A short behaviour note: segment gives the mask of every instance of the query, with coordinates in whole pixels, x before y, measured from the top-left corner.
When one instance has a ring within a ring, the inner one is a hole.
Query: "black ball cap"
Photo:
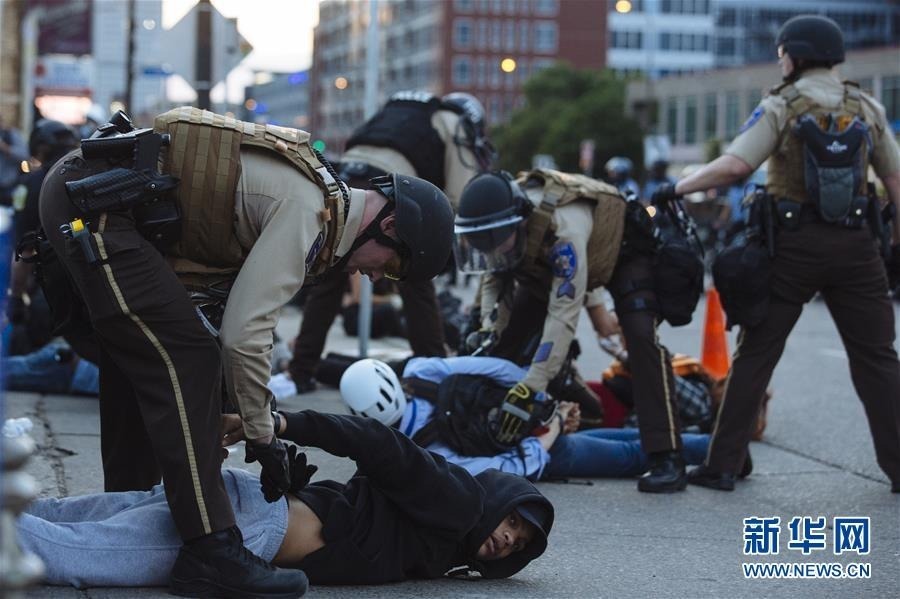
[[[393,182],[392,199],[395,203],[396,229],[398,237],[409,250],[409,266],[404,280],[416,281],[429,280],[444,270],[451,254],[453,239],[453,212],[447,197],[438,187],[423,179],[406,175],[393,174]]]
[[[813,60],[830,64],[837,64],[845,60],[845,53],[843,35],[838,25],[830,18],[818,15],[798,15],[785,22],[779,31],[776,41],[776,46],[780,46],[792,59]]]

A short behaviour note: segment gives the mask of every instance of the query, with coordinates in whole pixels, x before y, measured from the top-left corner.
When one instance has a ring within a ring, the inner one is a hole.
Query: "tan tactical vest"
[[[518,174],[517,181],[524,189],[527,182],[536,180],[543,183],[543,196],[540,203],[528,218],[525,256],[519,270],[524,269],[526,278],[546,284],[544,291],[552,284],[552,271],[546,257],[554,242],[555,226],[552,219],[554,210],[558,207],[579,199],[586,199],[594,202],[593,225],[587,249],[588,281],[587,290],[606,285],[611,277],[618,258],[624,230],[625,201],[614,186],[579,174],[571,174],[549,169],[536,169]]]
[[[324,228],[324,244],[314,263],[306,273],[311,276],[321,275],[331,264],[344,227],[345,205],[340,186],[309,146],[310,134],[302,130],[245,122],[192,107],[180,107],[160,115],[155,119],[154,131],[171,134],[171,143],[159,170],[179,178],[177,197],[182,213],[182,237],[172,251],[176,272],[194,271],[218,275],[238,271],[246,256],[235,234],[235,195],[241,171],[240,152],[243,147],[262,148],[282,157],[322,189],[322,198],[297,198],[297,200],[321,202],[320,218]]]
[[[819,121],[820,127],[827,128],[825,121],[830,113],[835,117],[838,131],[843,131],[852,121],[855,116],[864,121],[859,85],[851,81],[844,81],[844,95],[840,109],[825,109],[798,92],[793,83],[786,83],[771,89],[769,93],[779,95],[785,99],[788,117],[784,128],[780,134],[776,150],[768,161],[767,192],[775,198],[787,198],[800,202],[810,202],[805,187],[803,142],[792,133],[792,129],[800,116],[811,112]],[[868,170],[868,144],[863,142],[862,152],[864,157],[863,174]],[[865,195],[865,188],[859,190],[859,195]]]

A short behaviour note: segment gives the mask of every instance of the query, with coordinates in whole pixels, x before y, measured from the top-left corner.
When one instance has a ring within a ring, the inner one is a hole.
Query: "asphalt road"
[[[896,597],[900,586],[900,495],[892,493],[876,463],[863,410],[852,388],[843,347],[823,303],[809,304],[791,337],[772,382],[774,394],[764,441],[752,445],[755,473],[732,494],[693,487],[677,495],[659,496],[637,493],[635,480],[597,480],[587,484],[540,484],[540,488],[556,505],[557,517],[546,554],[512,579],[497,581],[466,581],[444,580],[366,587],[311,588],[309,597],[433,597]],[[7,396],[7,415],[32,417],[40,451],[27,468],[39,479],[46,497],[101,491],[97,402],[89,398],[12,393]],[[789,563],[870,564],[871,577],[862,579],[816,579],[746,580],[741,563]],[[833,517],[862,516],[871,518],[869,555],[833,555]],[[744,517],[781,517],[780,555],[774,556],[744,556]],[[806,555],[788,547],[788,521],[795,516],[826,517],[828,548]],[[166,589],[74,589],[44,586],[30,591],[28,597],[163,597]],[[690,326],[661,330],[661,338],[674,352],[699,353],[703,305]],[[597,378],[610,360],[596,347],[584,318],[578,331],[585,351],[578,364],[586,379]],[[286,409],[314,408],[327,411],[343,411],[335,390],[320,390],[313,394],[288,399],[280,404]],[[314,451],[310,461],[320,465],[319,477],[343,479],[353,472],[350,462]],[[334,327],[328,347],[348,350],[355,344]],[[298,317],[287,313],[278,327],[287,337],[295,334]],[[377,352],[402,350],[403,341],[391,340],[374,345]],[[225,465],[245,468],[241,457],[233,455]]]

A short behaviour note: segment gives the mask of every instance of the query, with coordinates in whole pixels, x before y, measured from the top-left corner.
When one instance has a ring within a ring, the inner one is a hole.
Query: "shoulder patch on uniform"
[[[315,262],[324,244],[325,237],[323,232],[320,231],[312,245],[305,259],[305,267],[308,272]]]
[[[747,119],[740,128],[739,133],[743,133],[757,123],[760,119],[765,113],[765,109],[761,106],[757,106],[756,108]]]
[[[553,246],[549,255],[552,271],[554,276],[564,279],[560,284],[557,293],[557,297],[568,297],[574,300],[575,292],[575,286],[571,281],[577,269],[577,263],[578,259],[572,242],[560,242]]]
[[[533,363],[538,363],[545,362],[549,357],[551,353],[553,346],[553,342],[545,342],[539,346],[535,354],[533,359]]]

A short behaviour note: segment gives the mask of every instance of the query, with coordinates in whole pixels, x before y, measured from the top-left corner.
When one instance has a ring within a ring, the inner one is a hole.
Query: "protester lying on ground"
[[[278,566],[303,569],[313,584],[372,584],[420,578],[437,578],[449,573],[476,571],[486,578],[510,577],[544,552],[553,520],[553,507],[530,482],[492,469],[475,477],[436,454],[426,451],[395,430],[370,418],[303,412],[273,415],[279,437],[355,460],[359,471],[346,484],[329,480],[307,483],[316,467],[307,465],[305,454],[289,449],[292,485],[286,501],[267,503],[254,475],[238,468],[223,470],[225,486],[248,548],[261,559]],[[36,500],[18,520],[18,531],[23,547],[41,557],[47,567],[47,583],[79,586],[152,586],[165,585],[182,544],[166,503],[163,485],[151,490]],[[223,416],[223,445],[243,439],[242,421],[236,414]],[[202,577],[200,572],[173,572],[173,576]]]
[[[393,426],[429,450],[475,474],[492,468],[533,479],[576,477],[624,477],[641,475],[647,468],[647,456],[641,449],[638,432],[633,429],[592,429],[577,432],[580,415],[577,404],[562,402],[555,413],[551,411],[546,423],[511,445],[499,443],[495,438],[497,414],[510,384],[522,379],[524,369],[505,359],[485,357],[459,357],[455,358],[414,358],[405,366],[403,385],[394,371],[385,363],[369,359],[356,362],[345,372],[341,382],[341,395],[352,411]],[[708,435],[683,434],[683,457],[688,464],[701,463],[707,451]]]

